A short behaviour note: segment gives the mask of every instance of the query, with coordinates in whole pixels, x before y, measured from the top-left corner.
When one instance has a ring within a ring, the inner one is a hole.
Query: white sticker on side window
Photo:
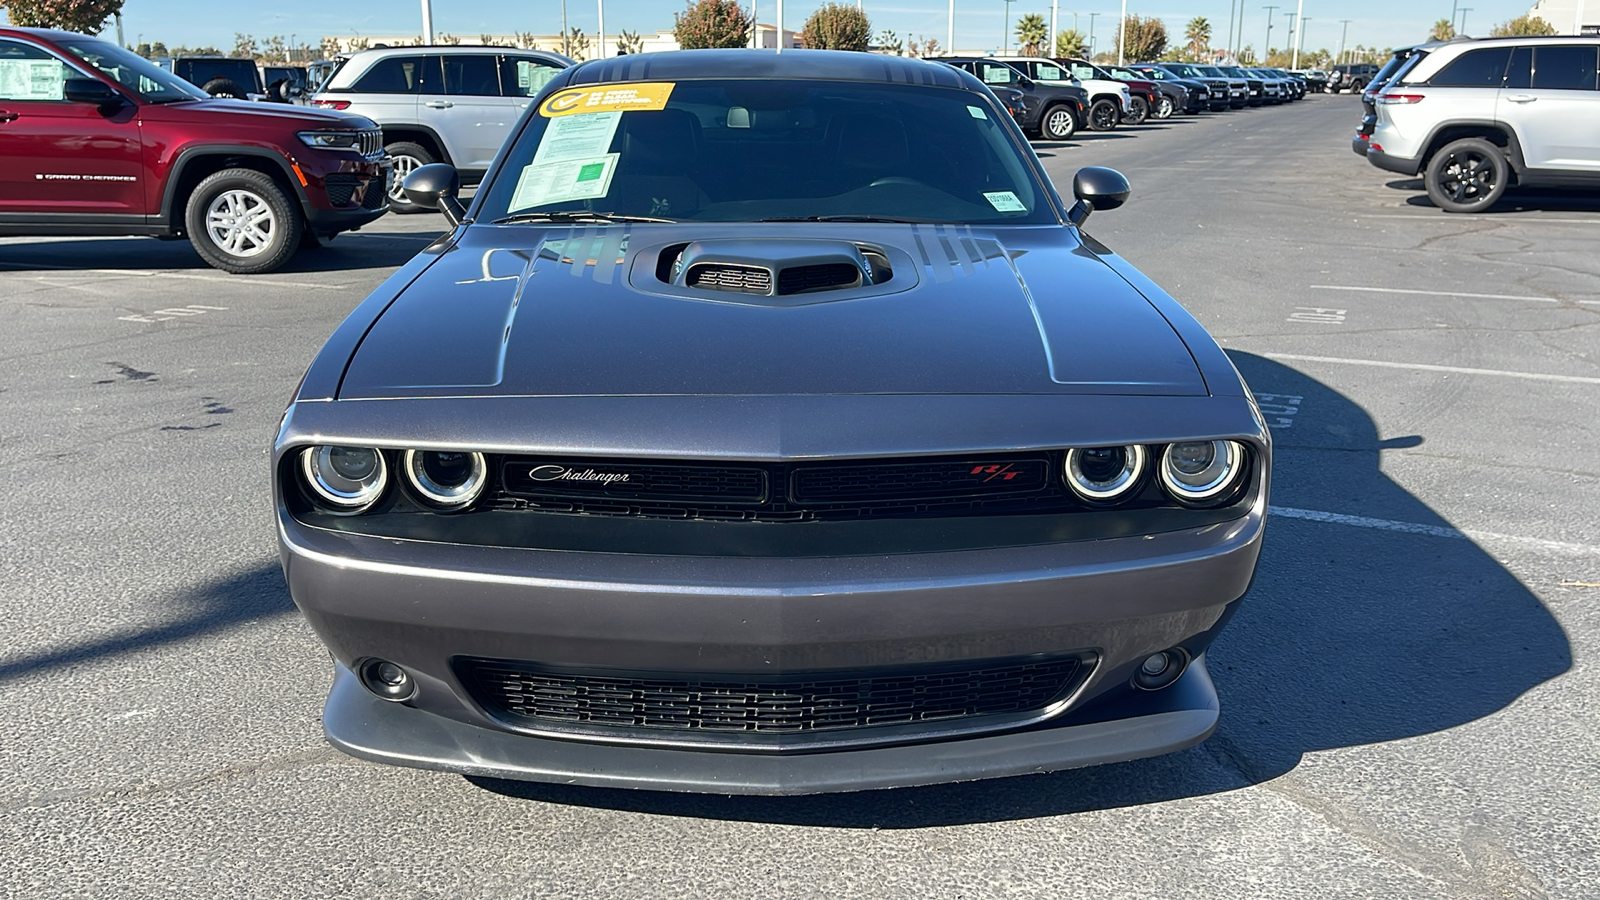
[[[982,120],[987,120],[987,117],[984,111],[980,108],[973,106],[966,106],[967,109],[970,115],[974,118]]]
[[[528,165],[522,172],[510,204],[510,212],[561,202],[599,198],[607,195],[619,154],[612,153],[599,157]]]
[[[983,195],[998,212],[1017,212],[1026,211],[1027,207],[1019,200],[1013,192],[1007,191],[1000,192],[985,192]]]

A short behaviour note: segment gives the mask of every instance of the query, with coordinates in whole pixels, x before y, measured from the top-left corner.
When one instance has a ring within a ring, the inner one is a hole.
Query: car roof
[[[511,47],[484,45],[407,45],[370,48],[349,54],[350,60],[365,60],[391,55],[411,55],[419,53],[489,54],[517,53],[564,61],[571,65],[572,60],[558,53]]]
[[[952,66],[913,58],[845,51],[817,50],[796,50],[784,53],[755,49],[709,49],[636,54],[581,63],[569,70],[567,85],[661,80],[670,81],[736,77],[743,78],[808,79],[866,82],[921,84],[970,90],[979,83],[969,74]]]

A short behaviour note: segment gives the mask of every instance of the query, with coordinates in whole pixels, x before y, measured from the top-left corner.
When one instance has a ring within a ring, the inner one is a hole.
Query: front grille
[[[360,182],[357,176],[351,174],[337,173],[325,176],[324,181],[330,205],[337,207],[351,206],[353,195]]]
[[[528,662],[465,658],[456,661],[459,676],[478,701],[498,719],[535,728],[618,729],[722,735],[790,735],[1040,712],[1072,692],[1088,669],[1086,656],[1075,654],[1007,660],[986,660],[956,666],[884,668],[854,673],[818,673],[780,677],[757,677],[738,675],[614,674],[560,671]]]
[[[752,294],[766,295],[771,292],[771,271],[759,267],[725,264],[704,264],[691,267],[686,280],[686,286]]]
[[[360,138],[359,149],[362,155],[369,159],[377,159],[383,156],[385,151],[381,129],[362,130],[359,134]]]
[[[856,286],[862,282],[862,272],[857,266],[847,263],[835,263],[792,267],[781,270],[778,281],[778,294],[785,295],[834,288]]]
[[[498,508],[656,518],[779,522],[1016,513],[1050,513],[1084,508],[1051,473],[1060,471],[1060,453],[1036,452],[888,460],[739,464],[710,462],[548,457],[506,457],[501,466],[500,490],[490,500]]]
[[[386,195],[384,183],[381,178],[369,178],[346,173],[336,173],[325,176],[324,182],[330,205],[340,208],[355,205],[358,201],[361,209],[372,210],[382,208],[386,202]]]
[[[374,210],[382,208],[387,202],[386,184],[382,178],[373,178],[368,180],[366,192],[361,205],[363,209]]]

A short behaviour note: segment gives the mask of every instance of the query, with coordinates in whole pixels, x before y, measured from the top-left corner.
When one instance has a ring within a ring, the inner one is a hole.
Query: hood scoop
[[[773,238],[769,239],[716,239],[669,245],[655,251],[654,285],[645,285],[634,279],[635,287],[688,298],[768,306],[795,306],[897,292],[915,284],[906,267],[899,283],[888,285],[896,276],[890,252],[878,246],[843,240]]]

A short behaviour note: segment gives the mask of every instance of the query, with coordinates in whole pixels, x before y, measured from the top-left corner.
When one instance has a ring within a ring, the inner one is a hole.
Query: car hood
[[[152,121],[175,122],[216,122],[223,117],[247,125],[286,125],[298,128],[369,128],[376,127],[367,117],[327,109],[289,104],[257,102],[223,98],[146,105],[140,108],[140,117]]]
[[[1204,396],[1207,388],[1187,347],[1162,314],[1067,227],[977,227],[823,223],[750,225],[693,223],[595,226],[473,226],[395,297],[356,347],[338,391],[339,399],[420,397],[869,394],[1097,394]],[[744,250],[771,242],[848,242],[874,248],[890,259],[894,275],[876,285],[777,297],[677,288],[657,277],[661,257],[690,242],[738,241]]]

